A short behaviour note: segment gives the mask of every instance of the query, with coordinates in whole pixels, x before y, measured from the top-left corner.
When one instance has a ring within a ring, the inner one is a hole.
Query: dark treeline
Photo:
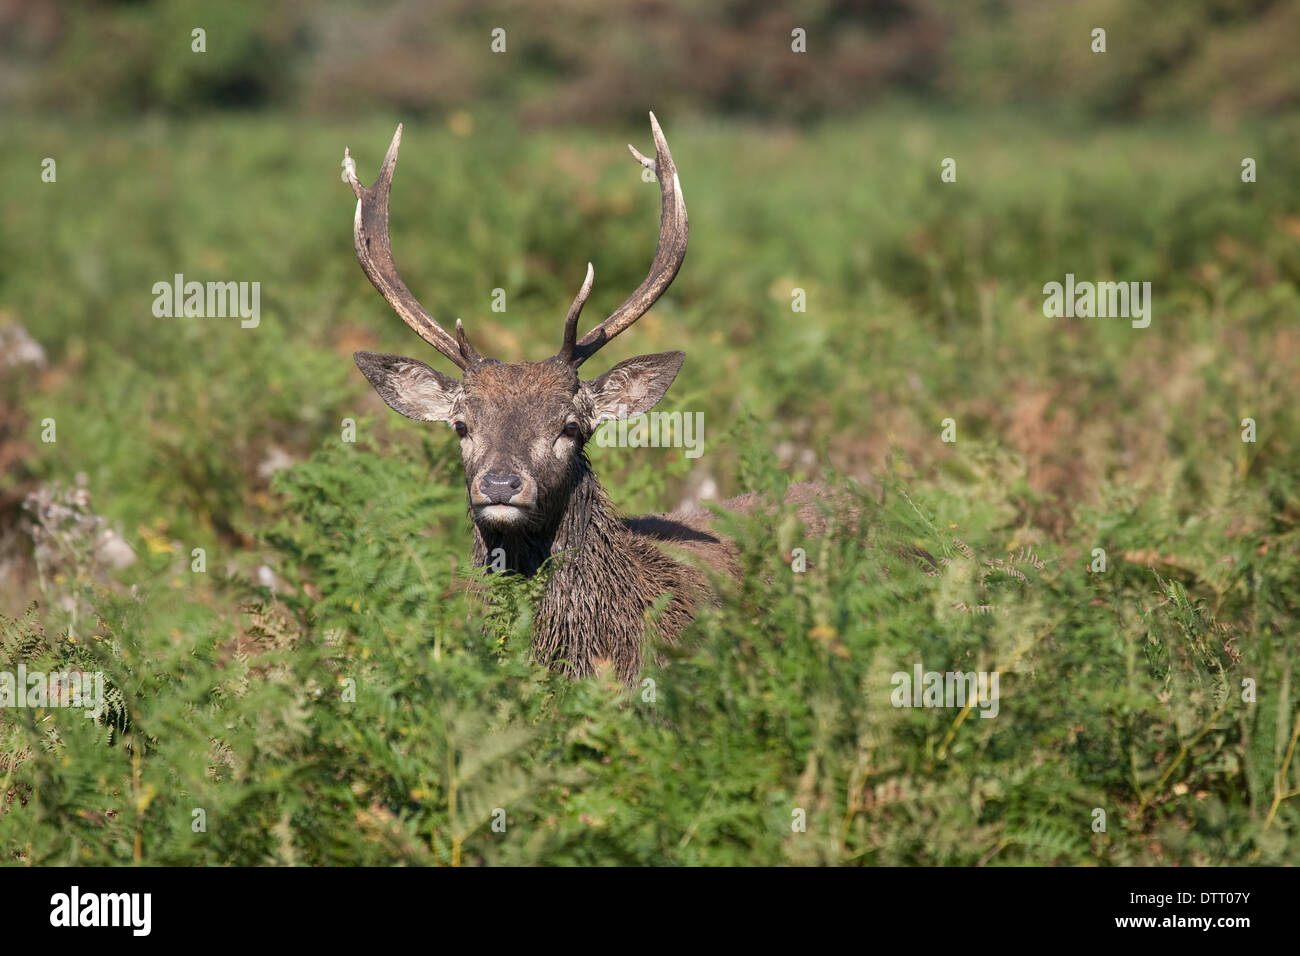
[[[902,96],[954,106],[1040,105],[1114,118],[1210,112],[1232,118],[1276,113],[1295,106],[1300,89],[1289,41],[1300,34],[1300,2],[1291,0],[1187,0],[1183,2],[1084,0],[1067,4],[1020,0],[807,0],[803,2],[654,0],[609,5],[573,0],[542,4],[513,0],[344,4],[327,0],[252,0],[49,4],[46,0],[13,0],[0,8],[0,102],[11,107],[137,111],[278,106],[323,113],[390,107],[409,115],[438,114],[481,102],[529,124],[625,118],[644,109],[646,78],[653,78],[658,108],[680,115],[685,109],[799,121],[858,110],[885,96]],[[1105,30],[1107,67],[1099,68],[1093,30]],[[195,53],[194,30],[203,30],[202,53]]]

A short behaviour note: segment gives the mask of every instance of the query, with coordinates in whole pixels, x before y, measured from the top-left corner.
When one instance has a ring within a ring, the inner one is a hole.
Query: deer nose
[[[491,504],[505,504],[522,488],[523,480],[519,475],[503,475],[492,473],[487,473],[480,478],[479,489]]]

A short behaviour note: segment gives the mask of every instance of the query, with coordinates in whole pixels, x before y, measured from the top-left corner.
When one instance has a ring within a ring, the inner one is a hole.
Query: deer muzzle
[[[517,474],[505,475],[494,473],[488,473],[481,476],[478,482],[478,489],[485,503],[490,505],[507,504],[520,492],[523,486],[523,478]]]
[[[472,483],[470,489],[470,501],[475,513],[476,520],[495,525],[506,525],[524,521],[536,504],[536,484],[531,478],[515,473],[488,471],[479,475]]]

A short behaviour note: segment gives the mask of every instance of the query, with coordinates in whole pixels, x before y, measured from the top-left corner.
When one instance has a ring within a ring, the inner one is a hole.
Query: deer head
[[[651,160],[628,145],[637,162],[654,172],[660,185],[662,208],[658,246],[647,277],[609,317],[578,339],[577,322],[593,285],[594,271],[589,262],[583,284],[566,316],[562,346],[556,355],[539,363],[506,363],[480,356],[468,342],[462,322],[457,318],[455,338],[444,330],[417,301],[399,276],[392,257],[389,233],[389,196],[402,133],[398,127],[374,185],[366,188],[357,178],[350,152],[345,151],[344,175],[358,198],[354,223],[355,249],[365,274],[406,324],[463,372],[459,381],[414,358],[366,352],[355,352],[355,362],[385,402],[398,413],[415,420],[448,422],[459,436],[471,513],[482,534],[540,533],[564,512],[568,496],[589,471],[583,447],[602,421],[641,414],[654,407],[672,383],[685,357],[680,351],[639,356],[623,361],[595,379],[582,381],[577,373],[582,363],[648,311],[673,280],[685,257],[689,222],[674,163],[654,113],[649,114],[657,155]]]

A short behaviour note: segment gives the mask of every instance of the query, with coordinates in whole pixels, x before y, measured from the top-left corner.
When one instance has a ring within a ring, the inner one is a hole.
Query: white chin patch
[[[506,525],[521,522],[524,518],[524,512],[519,508],[508,505],[487,505],[478,510],[479,519],[489,524]]]

